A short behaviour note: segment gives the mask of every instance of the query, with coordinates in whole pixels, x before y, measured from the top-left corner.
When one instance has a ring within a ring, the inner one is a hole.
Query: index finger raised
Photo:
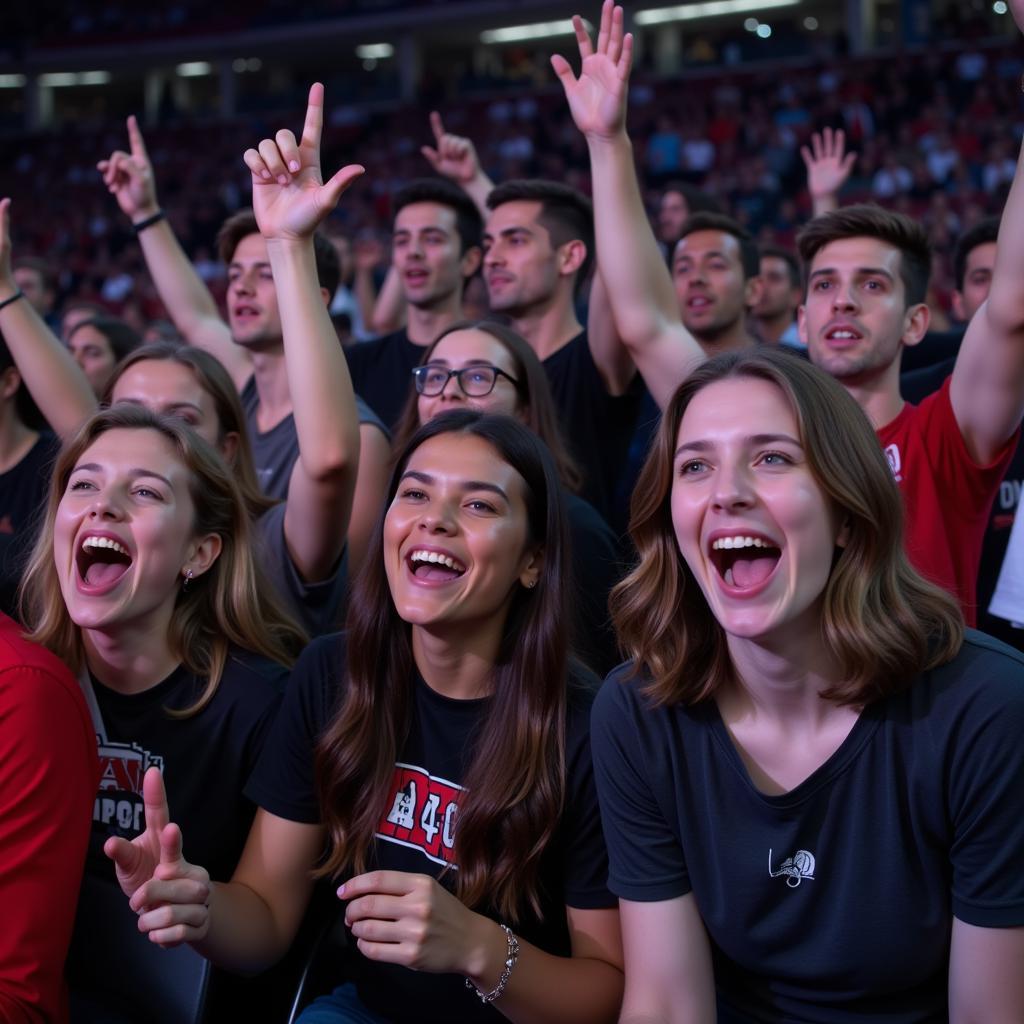
[[[432,111],[429,118],[431,128],[437,143],[440,143],[445,133],[442,117],[438,111]]]
[[[318,150],[320,145],[323,123],[324,86],[320,83],[314,83],[310,88],[306,115],[300,145]]]
[[[160,768],[152,767],[146,771],[143,781],[143,794],[146,826],[147,830],[152,830],[159,836],[169,822],[169,812],[165,789]]]
[[[148,161],[148,155],[144,140],[136,117],[132,115],[127,118],[127,126],[131,153],[133,157]]]

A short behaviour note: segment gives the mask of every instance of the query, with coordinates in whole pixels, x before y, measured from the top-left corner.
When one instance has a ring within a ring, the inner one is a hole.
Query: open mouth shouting
[[[781,548],[774,540],[762,534],[749,532],[734,532],[724,533],[720,531],[711,536],[709,544],[709,560],[714,567],[727,594],[739,597],[752,597],[760,593],[769,583],[781,559]]]
[[[843,348],[852,346],[863,340],[865,333],[860,327],[848,320],[834,321],[827,326],[824,332],[824,338],[831,348]]]
[[[442,585],[461,578],[466,572],[466,566],[448,552],[434,548],[416,548],[407,555],[406,562],[411,574],[417,583],[428,585]]]
[[[133,562],[129,549],[119,540],[110,533],[87,533],[80,542],[75,557],[77,590],[89,596],[101,596],[113,590],[126,575]]]

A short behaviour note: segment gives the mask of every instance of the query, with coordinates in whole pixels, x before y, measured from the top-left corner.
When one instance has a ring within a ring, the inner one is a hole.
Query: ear
[[[557,249],[558,271],[561,276],[569,276],[579,271],[586,260],[588,251],[586,244],[581,240],[577,239],[569,241]]]
[[[475,275],[480,268],[483,256],[482,249],[478,246],[472,246],[463,254],[460,260],[460,269],[463,279],[467,279]]]
[[[233,467],[238,453],[239,437],[237,432],[232,431],[224,434],[219,446],[221,454],[229,467]]]
[[[333,297],[325,288],[321,287],[319,290],[321,295],[322,300],[325,306],[329,307]]]
[[[954,290],[952,294],[952,310],[954,315],[958,321],[964,322],[969,319],[966,315],[962,293],[958,290]]]
[[[844,515],[836,537],[835,546],[840,548],[844,548],[849,544],[851,533],[851,524],[849,515]]]
[[[538,548],[530,554],[529,559],[519,576],[520,582],[523,587],[529,589],[533,589],[539,581],[543,565],[544,553],[542,548]]]
[[[745,306],[749,309],[756,305],[762,299],[764,288],[763,279],[758,275],[745,280],[744,293],[745,297],[744,300]]]
[[[216,534],[210,534],[193,541],[188,560],[182,568],[182,576],[185,576],[190,569],[194,578],[201,576],[209,570],[220,554],[222,549],[222,538]]]
[[[919,303],[909,308],[905,313],[904,330],[901,341],[904,346],[914,346],[921,342],[926,335],[930,321],[930,310],[926,303]]]
[[[13,397],[17,392],[21,384],[21,375],[15,366],[10,366],[0,374],[0,398],[9,399]]]
[[[808,346],[808,335],[806,319],[806,307],[802,302],[797,308],[797,314],[798,336],[801,343],[805,348]]]

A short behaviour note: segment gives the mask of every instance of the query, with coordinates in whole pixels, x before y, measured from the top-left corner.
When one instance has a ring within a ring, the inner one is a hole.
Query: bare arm
[[[1024,928],[983,928],[966,924],[954,917],[952,933],[949,974],[949,1019],[952,1024],[1015,1024],[1024,1018]]]
[[[388,269],[383,285],[372,306],[370,323],[373,333],[380,335],[387,334],[399,329],[405,322],[406,317],[405,302],[398,273],[393,264]]]
[[[624,33],[622,10],[605,0],[596,52],[579,17],[573,19],[583,67],[577,79],[565,58],[555,55],[551,63],[564,88],[574,121],[587,140],[591,161],[598,268],[605,284],[618,335],[658,404],[663,407],[679,384],[704,357],[702,350],[681,322],[676,294],[643,206],[630,142],[625,127],[627,87],[632,57],[632,36]],[[593,355],[607,378],[621,380],[625,359],[609,342]]]
[[[692,893],[662,902],[643,903],[620,900],[626,982],[620,1024],[713,1024],[716,1018],[715,990],[709,942]]]
[[[834,131],[827,126],[822,133],[812,133],[811,146],[801,146],[801,154],[807,170],[808,187],[812,202],[812,216],[817,217],[839,208],[839,192],[848,179],[856,160],[856,152],[845,153],[845,133],[840,129]]]
[[[317,277],[313,243],[315,229],[336,205],[345,189],[364,171],[359,165],[348,165],[322,184],[319,152],[323,113],[323,86],[312,86],[301,142],[285,129],[244,154],[253,176],[253,202],[257,223],[266,242],[280,310],[287,377],[300,453],[289,482],[284,531],[289,553],[301,575],[308,580],[324,579],[338,563],[347,531],[359,460],[359,428],[348,365],[337,339]]]
[[[228,370],[240,391],[253,371],[248,353],[233,343],[228,326],[222,319],[212,296],[184,252],[167,220],[163,219],[141,231],[138,236],[144,257],[161,299],[175,325],[188,343],[205,350],[219,359]],[[159,212],[152,167],[141,132],[134,116],[128,120],[130,152],[117,151],[98,165],[108,190],[114,195],[121,209],[136,224]]]
[[[360,424],[360,457],[354,498],[348,532],[348,573],[350,579],[354,578],[362,563],[378,520],[381,514],[388,483],[391,459],[391,449],[387,438],[380,428],[371,423]]]
[[[97,401],[87,380],[71,353],[52,332],[28,301],[23,298],[12,302],[0,309],[0,331],[26,388],[53,429],[63,441],[68,439],[97,407]],[[11,267],[11,246],[9,220],[11,199],[0,199],[0,301],[11,298],[18,291]]]

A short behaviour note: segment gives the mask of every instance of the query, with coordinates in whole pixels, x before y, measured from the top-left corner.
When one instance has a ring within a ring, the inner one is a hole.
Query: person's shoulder
[[[614,668],[606,677],[595,698],[593,713],[595,721],[610,718],[620,718],[624,714],[634,716],[651,707],[651,702],[643,691],[651,682],[646,673],[632,661],[626,661]]]
[[[312,640],[301,653],[292,671],[292,686],[317,689],[324,693],[334,693],[340,685],[345,672],[347,650],[346,635],[343,631],[320,636]]]
[[[375,362],[385,354],[403,346],[408,343],[408,338],[405,328],[401,328],[396,331],[348,346],[344,351],[349,363],[367,364]]]
[[[288,679],[289,669],[280,663],[258,653],[234,646],[229,653],[219,688],[230,694],[253,694],[280,695]]]

